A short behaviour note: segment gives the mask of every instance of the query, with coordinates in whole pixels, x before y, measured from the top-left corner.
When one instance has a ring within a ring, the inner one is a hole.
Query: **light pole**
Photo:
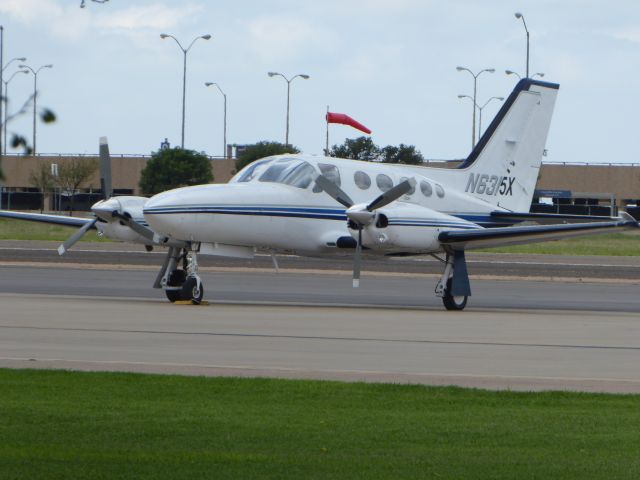
[[[503,101],[505,97],[500,97],[494,96],[490,98],[483,104],[484,105],[478,107],[479,113],[479,122],[478,133],[478,137],[481,137],[482,133],[482,112],[485,107],[493,100],[495,99],[499,101]]]
[[[222,95],[224,100],[224,111],[223,144],[224,145],[223,152],[223,157],[227,159],[227,101],[227,97],[218,84],[213,82],[205,82],[205,86],[209,87],[213,86],[217,87],[217,88]]]
[[[209,34],[199,36],[193,39],[187,48],[185,49],[179,41],[172,35],[162,33],[160,36],[161,39],[172,38],[183,52],[183,78],[182,101],[182,118],[181,141],[181,148],[184,149],[185,120],[185,111],[186,89],[186,76],[187,54],[195,42],[199,39],[209,40],[212,36]]]
[[[37,124],[36,120],[37,110],[37,77],[39,72],[44,68],[53,68],[53,64],[49,64],[41,66],[36,70],[25,64],[21,64],[18,68],[24,68],[28,70],[33,74],[34,78],[33,106],[33,141],[32,139],[33,147],[33,155],[35,155],[37,151],[36,148],[36,142]]]
[[[527,39],[526,48],[526,78],[530,77],[529,76],[529,42],[530,36],[526,23],[525,18],[523,14],[519,12],[517,12],[513,15],[515,15],[516,19],[521,19],[523,23],[526,33],[526,41]]]
[[[465,67],[459,66],[455,68],[458,71],[466,71],[471,74],[474,80],[473,101],[473,109],[472,132],[472,149],[476,143],[476,114],[477,100],[476,102],[477,94],[477,80],[480,75],[484,72],[495,73],[495,68],[484,69],[475,74],[469,69]]]
[[[3,124],[3,128],[1,133],[3,133],[2,154],[6,156],[7,136],[7,128],[8,106],[8,102],[4,110]],[[27,70],[19,70],[14,72],[9,79],[3,82],[4,86],[4,90],[5,98],[9,99],[8,98],[8,85],[15,76],[19,73],[27,74],[30,72]]]
[[[496,99],[500,101],[504,101],[504,97],[496,97],[496,96],[489,98],[481,107],[474,102],[473,98],[468,95],[463,95],[461,94],[457,96],[460,99],[466,98],[470,100],[474,103],[475,109],[476,107],[479,111],[478,136],[479,139],[482,134],[482,111],[492,100]]]
[[[291,83],[294,79],[299,77],[305,79],[305,80],[310,78],[310,76],[306,74],[298,74],[289,79],[281,73],[277,72],[268,72],[269,77],[279,76],[283,78],[287,83],[287,97],[286,120],[286,126],[285,145],[289,145],[289,122],[290,100],[290,87]]]
[[[510,70],[505,70],[505,74],[510,75],[514,75],[518,77],[520,79],[522,78],[520,74],[514,71]],[[541,78],[543,78],[545,74],[541,72],[537,72],[531,76],[532,79],[538,76]]]

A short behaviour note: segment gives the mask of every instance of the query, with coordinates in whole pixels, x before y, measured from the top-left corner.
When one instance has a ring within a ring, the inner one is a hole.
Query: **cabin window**
[[[378,187],[381,191],[385,192],[393,188],[393,183],[392,179],[388,176],[384,174],[379,174],[376,178],[376,183]]]
[[[354,181],[357,187],[363,190],[370,188],[371,184],[371,180],[369,176],[365,172],[361,171],[356,171],[354,175]]]
[[[406,195],[409,196],[414,194],[415,192],[415,184],[414,184]],[[400,180],[401,183],[409,179],[406,177],[402,177]]]
[[[338,169],[335,165],[329,164],[318,163],[318,167],[322,175],[326,177],[330,181],[338,186],[341,186],[341,180],[340,173]],[[313,188],[313,193],[318,193],[322,191],[322,190],[316,183]]]
[[[420,188],[422,193],[425,197],[429,197],[432,195],[433,191],[431,184],[425,181],[421,181],[420,184]]]
[[[247,166],[243,171],[241,171],[236,181],[239,182],[248,182],[252,180],[261,169],[258,168],[272,161],[272,159],[266,159],[262,160],[256,161]]]
[[[436,184],[435,187],[436,193],[439,198],[443,198],[445,196],[445,192],[442,186],[438,184]]]
[[[262,182],[281,183],[303,189],[306,189],[311,183],[314,177],[315,171],[309,163],[295,159],[280,159],[274,163],[260,176],[259,181]]]
[[[341,186],[341,182],[340,173],[338,169],[335,165],[318,163],[318,167],[323,175],[338,186]]]

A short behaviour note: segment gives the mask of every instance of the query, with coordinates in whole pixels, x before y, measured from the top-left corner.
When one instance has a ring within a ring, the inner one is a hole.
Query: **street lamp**
[[[290,100],[290,87],[291,83],[294,79],[299,77],[305,79],[305,80],[310,78],[310,76],[306,74],[298,74],[289,79],[281,73],[277,72],[268,72],[269,77],[279,76],[283,78],[287,83],[287,98],[286,121],[286,126],[285,145],[289,145],[289,122]]]
[[[505,70],[505,73],[508,75],[514,75],[518,77],[520,79],[522,78],[521,75],[514,71],[510,70]],[[540,78],[544,77],[545,74],[541,72],[540,72],[533,74],[531,77],[532,79],[539,75]]]
[[[222,95],[224,100],[224,112],[223,145],[224,145],[223,152],[223,157],[227,159],[227,101],[227,97],[218,84],[213,82],[205,82],[205,86],[208,87],[215,86],[219,91]]]
[[[5,119],[0,130],[0,135],[4,130],[4,145],[0,141],[0,155],[3,151],[6,155],[6,120],[7,116],[6,114],[8,106],[8,95],[5,90],[3,94],[3,84],[5,88],[9,81],[3,82],[3,76],[4,70],[12,63],[15,61],[25,62],[27,57],[19,57],[13,58],[3,65],[2,62],[2,47],[0,44],[0,119]],[[0,25],[0,36],[2,36],[3,29]],[[4,109],[4,117],[3,114],[3,107]]]
[[[493,100],[495,99],[499,101],[503,101],[505,97],[500,97],[494,96],[490,98],[480,107],[478,107],[479,113],[479,119],[478,136],[481,137],[482,135],[482,112],[485,107]]]
[[[523,23],[526,33],[527,44],[526,49],[526,76],[528,79],[529,75],[529,42],[530,36],[526,23],[525,18],[523,14],[519,12],[517,12],[513,15],[515,15],[516,19],[521,19]]]
[[[3,132],[2,154],[6,156],[7,137],[7,133],[8,101],[5,107],[2,128]],[[3,81],[5,98],[8,99],[8,85],[15,76],[19,73],[27,74],[30,72],[27,70],[18,70],[11,75],[7,81]]]
[[[474,101],[473,98],[468,95],[458,95],[459,99],[467,98],[473,102],[475,107],[479,110],[478,136],[480,138],[482,134],[482,111],[492,100],[496,99],[500,101],[504,101],[504,97],[497,97],[495,96],[488,99],[482,106],[478,106]]]
[[[53,64],[49,64],[41,66],[36,70],[25,64],[21,64],[18,68],[25,68],[33,74],[34,78],[33,106],[33,141],[32,139],[33,147],[33,155],[37,154],[36,153],[36,141],[37,125],[36,121],[37,107],[37,77],[39,72],[44,68],[53,68]]]
[[[209,34],[199,36],[193,39],[187,48],[185,49],[179,41],[172,35],[162,33],[160,36],[161,39],[172,38],[183,52],[183,78],[182,101],[182,119],[181,142],[181,148],[184,149],[185,118],[185,110],[186,88],[186,76],[187,54],[195,42],[199,39],[209,40],[212,36]]]
[[[477,80],[480,75],[484,72],[492,73],[496,72],[494,68],[484,69],[475,74],[469,69],[465,67],[460,66],[456,67],[456,71],[466,71],[471,74],[474,80],[473,101],[473,110],[472,133],[472,149],[476,143],[476,114],[477,100],[476,102],[477,94]]]

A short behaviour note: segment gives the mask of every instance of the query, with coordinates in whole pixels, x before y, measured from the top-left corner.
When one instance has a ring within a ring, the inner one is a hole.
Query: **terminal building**
[[[593,215],[615,215],[619,211],[627,211],[640,220],[640,164],[609,164],[543,163],[540,170],[538,182],[531,210],[536,212]],[[96,155],[60,155],[7,155],[2,158],[2,168],[5,178],[1,185],[0,209],[35,210],[40,209],[41,195],[30,179],[41,164],[56,165],[69,159],[97,160]],[[112,155],[112,181],[115,195],[141,195],[139,187],[140,173],[151,156]],[[74,210],[88,210],[93,203],[101,199],[99,173],[97,172],[75,192],[64,192],[57,188],[45,193],[45,209],[51,211],[64,211],[68,208],[69,196],[74,193]],[[210,157],[215,183],[226,183],[235,173],[235,162],[234,158]],[[460,161],[430,161],[425,164],[431,167],[454,168]]]

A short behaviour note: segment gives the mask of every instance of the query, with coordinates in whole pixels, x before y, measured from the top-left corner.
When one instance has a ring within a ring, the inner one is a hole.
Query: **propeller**
[[[58,247],[58,252],[60,256],[64,255],[66,252],[68,250],[90,229],[94,227],[95,223],[97,222],[97,218],[95,218],[84,225],[73,234]]]
[[[108,200],[112,196],[111,179],[111,164],[108,145],[107,137],[100,137],[99,149],[100,165],[100,177],[101,189],[103,193],[104,200]],[[58,247],[58,252],[60,256],[64,255],[72,246],[84,236],[88,230],[94,227],[98,219],[96,217],[84,225],[73,234]]]
[[[100,137],[99,146],[100,170],[100,182],[104,200],[109,199],[112,195],[111,166],[108,142],[107,137]]]
[[[114,211],[112,215],[122,221],[129,227],[141,236],[153,242],[154,242],[155,233],[150,229],[132,219],[129,215],[122,214],[116,211]]]
[[[316,184],[324,191],[338,202],[347,208],[346,215],[358,231],[357,242],[354,257],[353,280],[353,288],[359,287],[360,274],[361,270],[362,236],[363,228],[371,223],[375,217],[374,211],[387,205],[398,199],[415,188],[416,182],[414,178],[407,179],[394,187],[383,193],[367,205],[363,204],[354,204],[353,200],[340,187],[323,175],[318,175],[315,180]]]

